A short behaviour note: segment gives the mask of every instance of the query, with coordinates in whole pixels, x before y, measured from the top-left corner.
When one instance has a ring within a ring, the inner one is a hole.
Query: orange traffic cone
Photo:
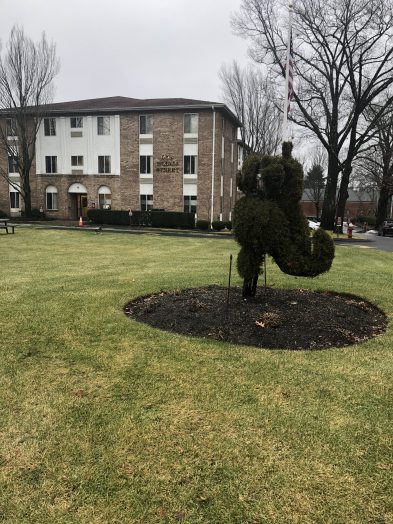
[[[80,215],[79,223],[79,227],[83,227],[83,221],[81,216]]]

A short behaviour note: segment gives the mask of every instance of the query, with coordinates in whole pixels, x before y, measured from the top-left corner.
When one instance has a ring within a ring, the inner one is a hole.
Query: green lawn
[[[122,306],[132,297],[161,290],[226,282],[230,253],[237,254],[237,245],[229,240],[197,239],[80,232],[17,229],[16,235],[0,235],[1,336],[0,341],[0,522],[13,523],[212,523],[216,524],[309,523],[393,523],[393,462],[392,458],[393,296],[393,255],[374,250],[340,246],[331,272],[313,280],[287,277],[268,262],[268,283],[275,286],[327,289],[360,294],[383,308],[391,320],[386,334],[362,345],[316,352],[267,350],[194,339],[155,330],[124,317]]]

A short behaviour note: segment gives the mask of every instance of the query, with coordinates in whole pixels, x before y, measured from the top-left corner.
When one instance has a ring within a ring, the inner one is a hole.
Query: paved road
[[[376,235],[377,234],[368,233],[366,234],[356,234],[356,237],[362,237],[365,241],[364,243],[360,242],[352,245],[356,246],[360,246],[370,248],[378,249],[389,252],[393,252],[393,237],[384,237]]]

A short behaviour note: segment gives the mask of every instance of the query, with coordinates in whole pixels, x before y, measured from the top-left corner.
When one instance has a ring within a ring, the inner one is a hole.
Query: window
[[[71,156],[71,166],[74,167],[82,166],[84,165],[83,156]]]
[[[151,115],[140,115],[140,134],[152,134],[153,132],[153,116]]]
[[[98,173],[111,173],[111,157],[109,156],[98,156]]]
[[[140,199],[141,211],[145,211],[153,209],[153,195],[140,195]]]
[[[44,132],[45,136],[56,136],[56,119],[54,118],[45,118],[44,121]]]
[[[184,133],[187,134],[197,134],[198,132],[198,114],[193,114],[189,113],[191,114],[185,114],[184,117]]]
[[[110,117],[108,116],[105,116],[101,117],[97,117],[97,134],[100,135],[109,135],[110,133]]]
[[[17,123],[15,118],[7,118],[6,121],[6,131],[7,137],[12,137],[17,136]]]
[[[150,156],[140,156],[140,174],[152,174],[151,166],[152,162],[151,161],[152,157]]]
[[[10,174],[13,173],[18,173],[17,162],[17,157],[15,156],[9,156],[8,159],[8,171]]]
[[[54,186],[48,186],[46,189],[46,206],[47,210],[58,210],[58,191],[56,187]]]
[[[184,212],[188,212],[195,213],[197,212],[197,196],[184,196]]]
[[[196,169],[197,165],[197,156],[187,155],[185,156],[184,157],[184,174],[191,174],[195,175],[197,173]]]
[[[71,128],[83,128],[83,117],[72,117],[71,116],[70,121]]]
[[[19,192],[15,190],[11,190],[10,193],[10,208],[13,209],[20,209],[20,194]]]
[[[99,201],[99,209],[111,209],[111,191],[109,187],[105,186],[101,186],[99,189],[98,193]]]
[[[53,173],[57,173],[57,156],[47,156],[45,157],[46,169],[46,173],[49,174]]]

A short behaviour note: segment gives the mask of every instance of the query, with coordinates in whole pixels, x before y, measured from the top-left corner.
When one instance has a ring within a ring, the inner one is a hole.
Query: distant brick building
[[[377,200],[378,196],[376,191],[360,191],[349,188],[348,191],[349,196],[346,203],[344,219],[353,218],[359,215],[374,215],[377,205]],[[306,189],[303,193],[301,201],[301,206],[303,211],[306,216],[316,216],[316,206],[313,200],[311,191]],[[319,203],[319,211],[321,214],[323,203],[323,193]]]
[[[236,193],[236,174],[238,166],[237,129],[241,124],[236,117],[224,104],[187,99],[160,99],[142,100],[123,97],[106,98],[51,104],[40,128],[36,145],[36,157],[31,174],[32,208],[43,207],[47,216],[64,219],[74,219],[86,215],[88,208],[139,209],[164,209],[168,211],[194,211],[200,219],[231,219]],[[0,209],[12,215],[19,215],[24,207],[18,191],[19,175],[13,172],[12,161],[2,156],[2,165],[8,166],[13,185],[0,178]]]

